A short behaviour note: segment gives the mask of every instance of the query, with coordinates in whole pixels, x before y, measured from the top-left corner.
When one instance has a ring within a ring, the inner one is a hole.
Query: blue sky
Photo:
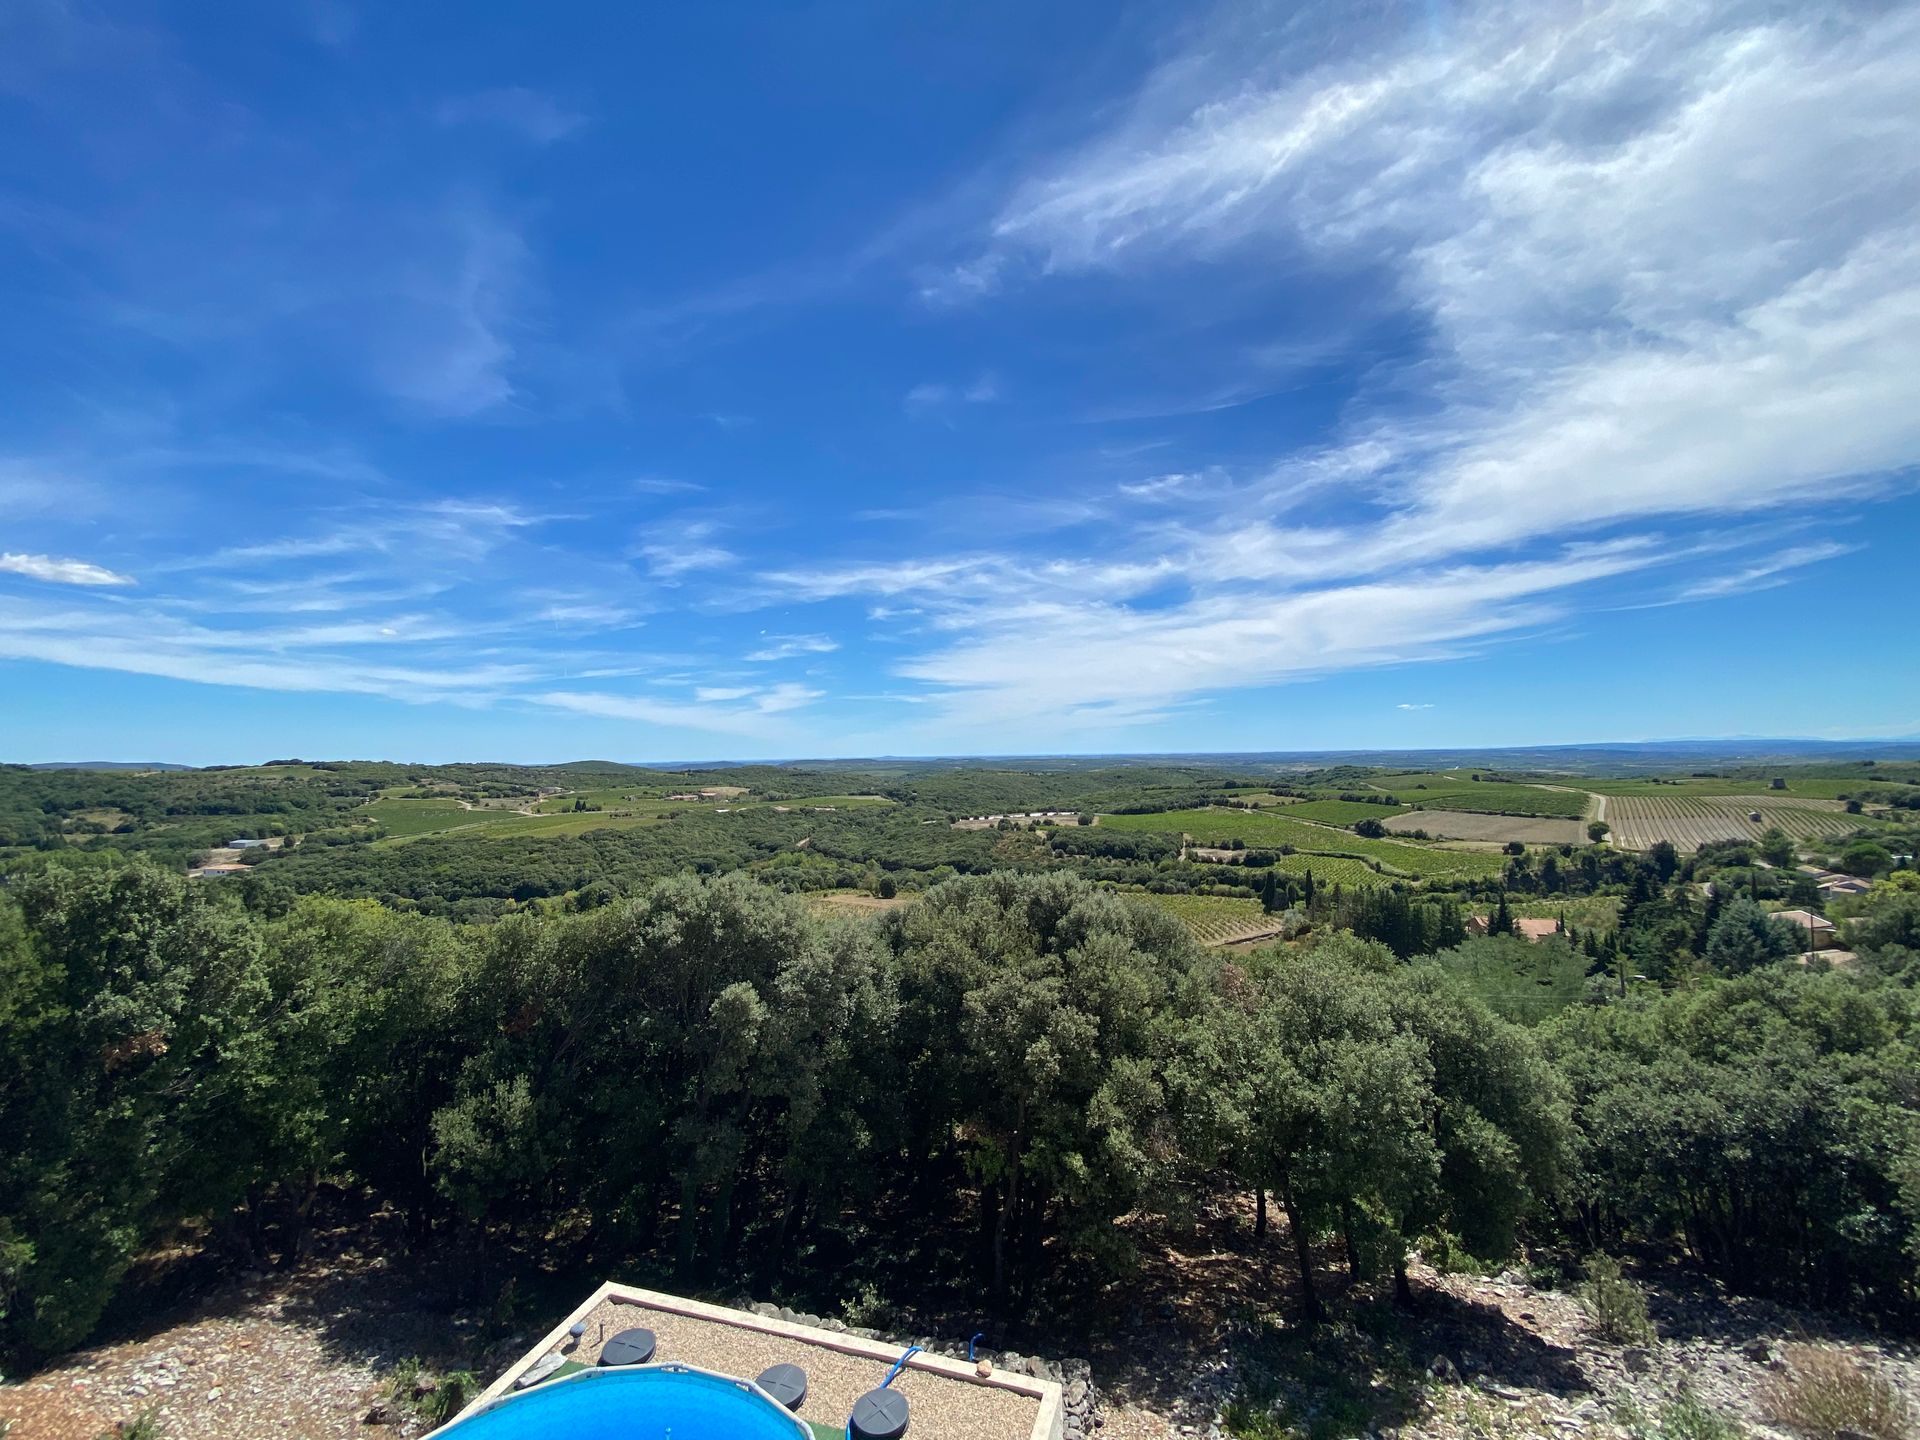
[[[1920,544],[1920,10],[1873,5],[1110,5],[461,6],[150,5],[14,0],[0,18],[0,758],[233,761],[282,755],[535,760],[1455,746],[1723,735],[1896,736],[1920,732],[1909,574]]]

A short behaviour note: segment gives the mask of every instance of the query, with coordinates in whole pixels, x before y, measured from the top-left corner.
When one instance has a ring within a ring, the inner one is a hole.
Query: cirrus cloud
[[[0,554],[0,570],[49,583],[89,587],[120,587],[136,584],[133,578],[89,562],[46,555],[8,552]]]

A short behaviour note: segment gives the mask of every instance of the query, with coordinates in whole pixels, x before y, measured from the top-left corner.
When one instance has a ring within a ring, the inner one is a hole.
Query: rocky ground
[[[1400,1440],[1502,1440],[1527,1436],[1619,1440],[1658,1427],[1663,1411],[1684,1397],[1737,1424],[1756,1440],[1792,1440],[1767,1411],[1765,1389],[1786,1370],[1789,1347],[1806,1343],[1837,1346],[1884,1375],[1920,1408],[1920,1351],[1836,1319],[1724,1294],[1676,1269],[1644,1274],[1657,1339],[1644,1347],[1602,1342],[1573,1294],[1531,1286],[1517,1270],[1491,1278],[1441,1274],[1417,1264],[1411,1273],[1420,1308],[1406,1317],[1383,1299],[1363,1298],[1314,1339],[1289,1336],[1284,1326],[1227,1335],[1210,1355],[1192,1357],[1177,1398],[1115,1406],[1122,1437],[1278,1435],[1284,1427],[1315,1440],[1339,1436],[1396,1437]],[[1124,1391],[1124,1378],[1101,1376]]]
[[[95,1440],[144,1415],[152,1415],[162,1440],[252,1440],[271,1435],[290,1440],[342,1440],[349,1436],[418,1434],[426,1428],[402,1408],[385,1404],[384,1377],[400,1359],[419,1355],[454,1363],[463,1337],[446,1312],[426,1305],[417,1289],[388,1274],[384,1262],[348,1256],[311,1263],[289,1274],[254,1274],[217,1290],[184,1310],[68,1356],[31,1376],[0,1386],[0,1432],[9,1440]],[[370,1432],[361,1422],[376,1409],[391,1415],[395,1428]]]
[[[1218,1227],[1154,1258],[1109,1311],[1089,1316],[1077,1334],[1026,1334],[1021,1353],[998,1347],[986,1353],[1002,1368],[1059,1380],[1066,1389],[1068,1440],[1168,1440],[1172,1437],[1440,1440],[1643,1440],[1634,1419],[1651,1424],[1683,1393],[1763,1440],[1783,1440],[1761,1398],[1790,1344],[1834,1344],[1860,1356],[1920,1403],[1920,1352],[1832,1318],[1723,1294],[1674,1266],[1640,1270],[1658,1340],[1644,1348],[1603,1344],[1572,1294],[1532,1286],[1518,1271],[1478,1278],[1413,1267],[1418,1308],[1410,1315],[1367,1289],[1331,1296],[1334,1321],[1309,1337],[1292,1329],[1283,1268],[1261,1265],[1228,1215]],[[439,1298],[422,1279],[346,1249],[287,1273],[250,1275],[0,1389],[0,1434],[11,1440],[93,1440],[150,1411],[164,1440],[337,1440],[418,1434],[428,1428],[405,1407],[385,1400],[385,1377],[407,1356],[444,1368],[468,1363],[487,1380],[545,1329],[538,1314],[509,1334]],[[888,1329],[885,1337],[964,1354],[965,1339]]]

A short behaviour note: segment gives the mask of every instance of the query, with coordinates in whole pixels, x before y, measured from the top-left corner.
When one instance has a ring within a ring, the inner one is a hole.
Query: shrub
[[[895,1309],[872,1282],[863,1282],[853,1296],[843,1301],[841,1307],[843,1320],[851,1327],[885,1330],[891,1328],[898,1317]]]
[[[407,1357],[396,1362],[388,1372],[386,1383],[387,1394],[394,1402],[411,1403],[416,1384],[422,1376],[423,1366],[417,1357]]]
[[[416,1356],[399,1360],[389,1371],[386,1380],[387,1394],[392,1402],[407,1409],[430,1426],[437,1427],[462,1409],[477,1388],[477,1379],[470,1371],[460,1370],[448,1372],[435,1378]]]
[[[1655,1338],[1643,1288],[1625,1275],[1618,1261],[1604,1254],[1595,1254],[1586,1265],[1587,1277],[1576,1293],[1602,1339],[1624,1345],[1647,1345]]]
[[[1519,1266],[1527,1284],[1536,1290],[1549,1291],[1560,1289],[1566,1278],[1560,1263],[1548,1258],[1526,1260]]]
[[[1916,1424],[1913,1406],[1887,1378],[1842,1350],[1830,1346],[1796,1345],[1787,1347],[1784,1372],[1770,1380],[1761,1392],[1761,1404],[1770,1418],[1788,1428],[1819,1440],[1832,1440],[1845,1430],[1884,1440],[1910,1440]]]
[[[100,1436],[98,1440],[159,1440],[163,1434],[156,1411],[150,1409],[127,1421],[118,1422]],[[5,1435],[11,1431],[0,1431],[0,1437]]]
[[[434,1388],[417,1397],[414,1403],[415,1412],[432,1426],[439,1426],[463,1409],[477,1387],[477,1379],[471,1371],[459,1370],[445,1374]]]
[[[1745,1440],[1748,1432],[1740,1422],[1708,1407],[1683,1386],[1675,1400],[1664,1407],[1656,1419],[1645,1412],[1629,1397],[1616,1409],[1617,1420],[1632,1440]]]
[[[1295,1432],[1282,1418],[1273,1414],[1270,1409],[1243,1398],[1238,1398],[1229,1402],[1223,1413],[1223,1429],[1236,1440],[1296,1440]]]
[[[1713,1409],[1699,1400],[1688,1390],[1682,1389],[1674,1402],[1663,1408],[1658,1427],[1659,1440],[1743,1440],[1747,1430],[1738,1421]]]

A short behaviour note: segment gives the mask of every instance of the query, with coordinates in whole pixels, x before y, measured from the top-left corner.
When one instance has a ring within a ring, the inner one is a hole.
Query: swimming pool
[[[810,1431],[782,1408],[743,1381],[671,1364],[581,1372],[500,1400],[442,1432],[462,1440],[810,1440]]]

